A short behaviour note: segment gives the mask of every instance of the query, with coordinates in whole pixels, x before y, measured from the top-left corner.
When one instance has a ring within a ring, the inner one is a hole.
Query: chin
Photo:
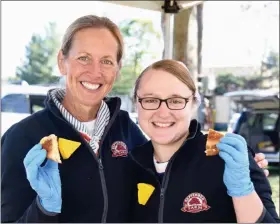
[[[101,99],[99,100],[94,99],[96,100],[88,100],[80,99],[80,103],[85,106],[90,107],[91,107],[101,104]]]
[[[150,137],[152,141],[153,142],[154,142],[161,145],[166,145],[172,143],[173,138],[169,137],[171,136],[165,137],[167,136],[163,137],[165,136],[152,136]]]

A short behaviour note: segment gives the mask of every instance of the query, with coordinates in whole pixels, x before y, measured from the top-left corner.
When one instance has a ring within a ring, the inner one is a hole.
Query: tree
[[[56,55],[58,48],[59,40],[58,35],[56,32],[56,23],[49,23],[45,30],[45,35],[33,34],[30,41],[26,47],[26,52],[25,59],[21,66],[18,66],[16,70],[16,80],[24,80],[31,84],[49,84],[55,82],[59,78],[53,75],[54,67],[56,64]]]
[[[270,51],[268,55],[261,63],[261,74],[266,73],[268,73],[269,76],[272,76],[272,78],[279,78],[279,52],[271,51]]]
[[[189,40],[190,35],[189,30],[190,32],[190,21],[192,18],[191,16],[193,11],[193,7],[189,8],[181,11],[175,15],[174,28],[174,59],[177,60],[181,61],[187,65],[191,72],[195,69],[195,64],[193,60],[192,59],[191,54],[193,50],[193,47]]]
[[[174,59],[181,61],[186,64],[190,71],[196,83],[197,79],[196,74],[200,74],[202,71],[202,49],[203,27],[203,4],[198,4],[198,5],[179,11],[179,13],[175,14],[174,29]],[[165,26],[165,18],[162,12],[162,24],[161,24],[163,31]]]
[[[131,20],[125,20],[120,23],[119,27],[124,37],[125,47],[125,53],[123,63],[123,68],[121,69],[121,73],[113,87],[111,94],[114,95],[130,95],[136,79],[142,70],[142,66],[145,59],[150,61],[155,57],[155,53],[149,50],[151,46],[154,41],[159,41],[160,37],[159,33],[154,30],[153,23],[149,20],[141,20],[133,19]]]
[[[197,37],[198,41],[197,46],[197,70],[198,74],[201,74],[202,72],[202,51],[203,33],[203,4],[198,4],[196,7],[197,11],[196,15],[197,25]]]
[[[222,95],[227,92],[232,91],[234,91],[244,87],[244,81],[242,77],[235,76],[232,74],[219,74],[217,77],[217,86],[214,90],[214,93],[217,95]]]

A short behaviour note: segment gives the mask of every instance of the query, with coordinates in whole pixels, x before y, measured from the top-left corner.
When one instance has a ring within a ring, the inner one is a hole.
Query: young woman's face
[[[181,97],[189,99],[185,107],[180,110],[172,110],[168,108],[165,102],[162,102],[159,108],[155,110],[145,110],[137,100],[138,117],[140,126],[143,130],[151,139],[154,142],[161,145],[165,145],[172,144],[186,137],[188,131],[194,108],[193,95],[192,91],[182,82],[173,75],[164,71],[151,69],[146,72],[141,79],[139,88],[137,92],[138,97],[140,98],[152,97],[162,99],[177,97]],[[170,104],[173,108],[181,108],[184,106],[185,102],[179,99],[172,100],[169,100]],[[148,106],[156,102],[152,99],[141,100]]]
[[[60,51],[59,57],[59,67],[62,74],[66,76],[66,82],[67,94],[71,94],[73,100],[74,100],[82,105],[89,106],[93,106],[100,103],[101,101],[111,90],[119,70],[117,59],[118,44],[116,40],[109,30],[105,29],[89,28],[78,31],[75,35],[72,42],[71,48],[67,57],[64,57]]]

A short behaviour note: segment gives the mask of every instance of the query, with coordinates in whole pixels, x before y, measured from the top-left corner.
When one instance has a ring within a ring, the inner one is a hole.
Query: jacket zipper
[[[174,159],[170,160],[170,161],[167,166],[166,171],[164,174],[163,179],[161,184],[160,182],[154,173],[151,169],[148,169],[144,167],[134,158],[132,154],[131,153],[131,158],[140,166],[145,170],[149,172],[155,178],[158,183],[160,187],[160,201],[158,213],[158,223],[163,223],[163,214],[164,208],[165,194],[165,190],[167,189],[172,163]]]
[[[198,125],[197,124],[195,133],[190,137],[186,139],[179,149],[174,155],[170,161],[169,162],[166,168],[166,172],[165,172],[163,177],[162,184],[160,192],[160,202],[158,216],[158,221],[159,223],[163,223],[163,214],[164,210],[165,194],[168,184],[171,171],[171,168],[174,160],[177,154],[180,150],[180,148],[184,146],[185,143],[189,140],[194,138],[197,132]]]
[[[173,160],[174,162],[174,156],[173,159],[169,162],[167,166],[166,171],[164,174],[160,191],[160,201],[158,215],[158,221],[159,223],[163,223],[163,216],[164,206],[165,196],[165,192],[167,188],[169,180],[170,172],[172,166]]]
[[[101,223],[106,223],[108,211],[108,195],[106,182],[104,173],[104,169],[101,158],[101,148],[103,147],[100,147],[100,150],[98,154],[99,156],[99,160],[97,157],[95,153],[93,153],[96,158],[98,159],[99,165],[99,170],[101,181],[102,188],[104,199],[104,206],[102,218]],[[100,141],[100,145],[102,145],[106,136],[112,125],[112,124],[116,117],[118,113],[116,113],[120,110],[116,110],[118,111],[115,111],[111,119],[111,120],[106,127],[102,136],[102,138]],[[118,108],[119,106],[119,102],[117,106]]]
[[[89,145],[85,140],[81,137],[82,140],[90,151],[94,158],[97,162],[99,165],[99,171],[101,182],[102,189],[104,201],[104,205],[103,212],[102,216],[101,223],[106,223],[108,210],[108,196],[106,182],[104,172],[104,168],[102,162],[101,157],[98,158]],[[115,111],[111,119],[111,120],[106,127],[102,136],[102,138],[100,141],[100,145],[102,145],[105,138],[114,120],[119,110]],[[58,116],[54,113],[51,113],[59,119],[66,123],[68,125],[70,124],[63,119]],[[80,137],[80,133],[77,130],[72,127],[72,128]],[[100,147],[100,150],[98,154],[101,155],[101,148],[103,147]],[[117,107],[119,107],[119,103],[120,105],[119,101]]]
[[[108,196],[106,183],[105,178],[103,166],[102,161],[103,160],[99,159],[99,170],[101,179],[102,189],[104,197],[104,208],[102,218],[102,223],[106,223],[107,216],[108,210]]]

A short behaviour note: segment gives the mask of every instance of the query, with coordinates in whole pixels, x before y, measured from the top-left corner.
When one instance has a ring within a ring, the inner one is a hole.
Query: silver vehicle
[[[26,85],[3,85],[1,89],[1,136],[14,124],[29,116],[29,115],[44,108],[44,101],[46,97],[48,91],[51,87],[38,86]]]
[[[265,154],[266,158],[270,164],[279,164],[280,134],[280,123],[279,100],[279,91],[276,90],[261,96],[259,91],[251,91],[250,94],[247,90],[246,94],[235,93],[237,94],[231,93],[230,95],[235,102],[242,105],[243,109],[233,128],[232,127],[232,132],[242,135],[246,140],[249,146],[257,152],[261,152]]]

